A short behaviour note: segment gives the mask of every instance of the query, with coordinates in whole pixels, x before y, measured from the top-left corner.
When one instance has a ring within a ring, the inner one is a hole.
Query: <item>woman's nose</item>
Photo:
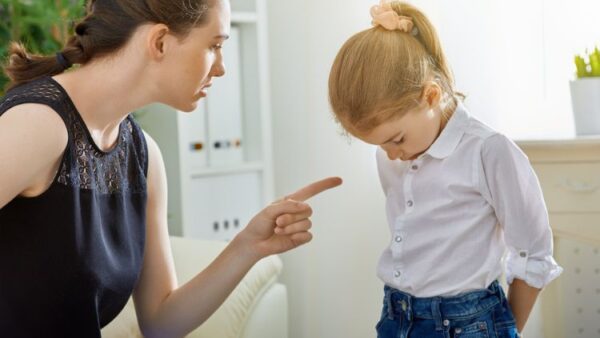
[[[225,75],[226,71],[225,65],[224,64],[222,60],[220,60],[213,65],[212,75],[215,77],[221,77]]]
[[[221,50],[219,50],[213,63],[210,71],[210,75],[213,77],[220,77],[224,76],[226,72],[226,68],[223,55]]]

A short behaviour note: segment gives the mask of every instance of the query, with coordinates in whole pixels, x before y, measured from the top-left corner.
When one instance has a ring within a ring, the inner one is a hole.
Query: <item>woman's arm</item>
[[[312,212],[309,206],[301,201],[327,189],[341,184],[341,180],[337,179],[324,180],[308,187],[289,197],[272,204],[255,216],[248,225],[209,266],[186,284],[178,288],[170,249],[166,218],[167,200],[166,178],[163,161],[156,143],[147,135],[149,152],[148,197],[146,250],[140,281],[134,293],[134,299],[140,327],[146,337],[178,337],[183,336],[202,324],[225,300],[253,265],[260,259],[269,255],[286,251],[308,242],[312,237],[308,231],[311,226],[309,218]]]
[[[65,126],[59,115],[49,107],[37,104],[24,104],[13,107],[0,116],[0,210],[18,195],[24,195],[29,197],[36,196],[44,192],[50,185],[60,163],[61,158],[68,140],[68,134]]]
[[[509,288],[508,300],[516,321],[517,330],[521,333],[524,328],[533,307],[541,290],[530,286],[522,280],[515,278]]]

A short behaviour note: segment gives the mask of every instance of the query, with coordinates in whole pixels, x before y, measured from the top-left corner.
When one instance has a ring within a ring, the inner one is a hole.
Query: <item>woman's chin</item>
[[[198,101],[191,101],[191,102],[184,104],[172,105],[171,107],[175,108],[176,110],[181,112],[190,113],[196,110],[198,106]]]
[[[199,102],[202,98],[206,97],[206,93],[204,91],[193,96],[190,101],[173,106],[173,107],[179,111],[184,112],[192,112],[196,110],[198,106]]]

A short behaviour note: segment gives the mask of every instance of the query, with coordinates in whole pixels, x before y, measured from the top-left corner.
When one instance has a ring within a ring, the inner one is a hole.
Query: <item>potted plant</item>
[[[576,130],[576,135],[596,135],[600,134],[600,50],[596,47],[593,52],[587,53],[583,56],[579,55],[575,55],[575,62],[577,71],[576,75],[576,79],[570,82],[571,98]]]
[[[0,62],[3,66],[6,62],[10,41],[18,41],[24,43],[30,52],[39,54],[50,55],[60,51],[72,33],[73,20],[82,17],[85,13],[85,0],[0,0]],[[4,89],[9,81],[4,72],[0,70],[0,96],[4,95]]]

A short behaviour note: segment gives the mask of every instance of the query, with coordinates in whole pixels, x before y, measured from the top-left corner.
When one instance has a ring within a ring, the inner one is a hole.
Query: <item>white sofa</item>
[[[277,283],[277,279],[282,269],[281,259],[275,255],[259,261],[250,271],[222,306],[202,325],[186,337],[193,338],[288,338],[288,318],[287,291],[284,285]],[[226,244],[223,242],[171,237],[171,242],[178,279],[180,284],[185,283],[205,267],[222,251]],[[119,338],[142,337],[138,327],[132,299],[116,319],[102,330],[102,336],[108,338]]]

